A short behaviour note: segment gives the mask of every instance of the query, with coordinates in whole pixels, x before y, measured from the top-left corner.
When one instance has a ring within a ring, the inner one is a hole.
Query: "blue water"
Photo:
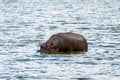
[[[120,0],[1,0],[0,3],[0,80],[120,80]],[[39,48],[38,44],[44,43],[51,35],[60,32],[73,32],[81,34],[87,39],[89,47],[87,54],[72,54],[68,55],[54,54],[49,54],[35,53]]]

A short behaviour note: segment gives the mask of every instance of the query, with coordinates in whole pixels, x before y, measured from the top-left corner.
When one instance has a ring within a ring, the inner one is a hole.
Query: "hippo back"
[[[69,33],[60,33],[52,35],[47,42],[53,43],[52,44],[56,47],[58,47],[60,52],[75,51],[82,51],[86,52],[88,47],[86,39],[81,35],[76,33],[72,33],[68,32]]]

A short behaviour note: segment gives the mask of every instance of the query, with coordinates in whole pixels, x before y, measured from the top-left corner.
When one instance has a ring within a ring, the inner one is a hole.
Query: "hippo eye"
[[[46,45],[47,49],[49,46],[50,45]]]
[[[52,46],[49,44],[47,44],[46,47],[49,48]]]

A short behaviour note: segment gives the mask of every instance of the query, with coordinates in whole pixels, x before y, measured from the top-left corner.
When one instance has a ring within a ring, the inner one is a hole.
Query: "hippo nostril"
[[[44,46],[42,45],[39,47],[44,48]]]
[[[40,47],[42,48],[44,46],[41,45]]]

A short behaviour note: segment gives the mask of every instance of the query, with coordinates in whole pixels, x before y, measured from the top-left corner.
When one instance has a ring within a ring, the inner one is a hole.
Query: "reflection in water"
[[[62,1],[60,0],[53,0],[55,1],[47,0],[43,1],[39,0],[2,0],[0,3],[0,79],[10,79],[14,80],[19,79],[23,79],[27,80],[32,79],[40,79],[44,80],[48,79],[53,80],[110,80],[108,79],[116,80],[120,80],[120,62],[120,38],[119,40],[120,34],[120,13],[119,8],[120,10],[120,4],[119,0],[114,0],[114,2],[111,0],[101,0],[103,1],[97,0],[73,0],[75,1],[67,0]],[[71,55],[63,54],[65,55],[57,54],[47,54],[35,53],[39,48],[39,44],[46,42],[51,35],[60,32],[74,32],[82,34],[87,39],[89,46],[89,51],[85,54],[69,54]]]

